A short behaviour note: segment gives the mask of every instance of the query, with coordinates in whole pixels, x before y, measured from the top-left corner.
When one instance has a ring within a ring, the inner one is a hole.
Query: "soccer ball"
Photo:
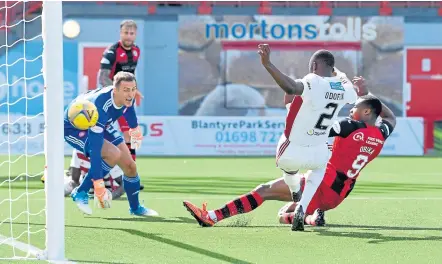
[[[68,110],[68,118],[72,125],[76,128],[80,130],[86,130],[96,125],[99,115],[96,106],[92,102],[85,100],[80,100],[71,104]]]
[[[94,201],[95,207],[103,209],[107,209],[111,207],[112,197],[112,193],[109,189],[105,189],[104,200],[103,198],[103,203],[100,203],[100,202],[96,195],[94,193]]]

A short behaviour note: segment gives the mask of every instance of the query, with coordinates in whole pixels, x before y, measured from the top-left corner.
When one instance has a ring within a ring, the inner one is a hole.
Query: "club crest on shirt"
[[[353,140],[358,141],[364,141],[364,134],[362,132],[358,132],[353,135]]]

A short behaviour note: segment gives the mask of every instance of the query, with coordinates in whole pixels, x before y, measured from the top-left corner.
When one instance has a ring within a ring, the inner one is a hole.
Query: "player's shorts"
[[[327,163],[330,156],[330,152],[328,148],[326,143],[315,146],[301,146],[290,142],[283,133],[278,143],[276,154],[276,163],[277,167],[288,173],[295,172],[301,169],[311,169],[311,170],[325,167]]]
[[[334,208],[341,204],[343,200],[347,197],[353,188],[356,180],[347,178],[345,175],[339,175],[333,168],[327,167],[324,177],[320,185],[317,189],[314,195],[307,208],[306,214],[310,215],[313,214],[316,209],[320,209],[326,211]],[[306,173],[303,177],[308,177]]]
[[[88,130],[80,130],[73,128],[65,128],[64,133],[64,137],[67,143],[76,149],[84,153],[88,158],[89,156],[90,147],[88,139]],[[108,126],[104,131],[104,139],[116,146],[124,142],[124,141],[119,132],[112,126]]]
[[[316,191],[316,192],[308,206],[306,212],[307,215],[312,215],[316,209],[320,209],[324,211],[330,210],[333,209],[339,205],[346,198],[344,198],[340,196],[333,190],[329,187],[327,186],[323,183],[321,183],[321,184]]]
[[[118,118],[118,122],[121,132],[124,132],[122,133],[129,131],[130,128],[124,116],[120,116],[122,117]]]

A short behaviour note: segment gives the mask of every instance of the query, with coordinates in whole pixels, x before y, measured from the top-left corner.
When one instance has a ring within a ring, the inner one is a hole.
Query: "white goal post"
[[[60,261],[65,259],[65,248],[64,235],[65,231],[64,220],[64,196],[63,187],[64,162],[63,115],[64,107],[63,64],[62,5],[62,1],[43,1],[42,18],[43,58],[43,75],[45,87],[44,96],[45,136],[45,153],[47,168],[47,172],[45,184],[46,200],[46,259],[56,261]]]

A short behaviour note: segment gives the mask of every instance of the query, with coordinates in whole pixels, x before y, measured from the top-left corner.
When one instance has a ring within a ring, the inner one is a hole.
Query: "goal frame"
[[[65,228],[64,223],[65,213],[63,185],[64,181],[63,177],[64,171],[64,137],[63,123],[64,101],[63,66],[62,1],[51,1],[43,0],[42,18],[43,58],[44,98],[44,114],[45,120],[44,141],[45,154],[47,169],[47,173],[45,181],[46,231],[46,237],[44,258],[53,261],[61,261],[65,260]]]

